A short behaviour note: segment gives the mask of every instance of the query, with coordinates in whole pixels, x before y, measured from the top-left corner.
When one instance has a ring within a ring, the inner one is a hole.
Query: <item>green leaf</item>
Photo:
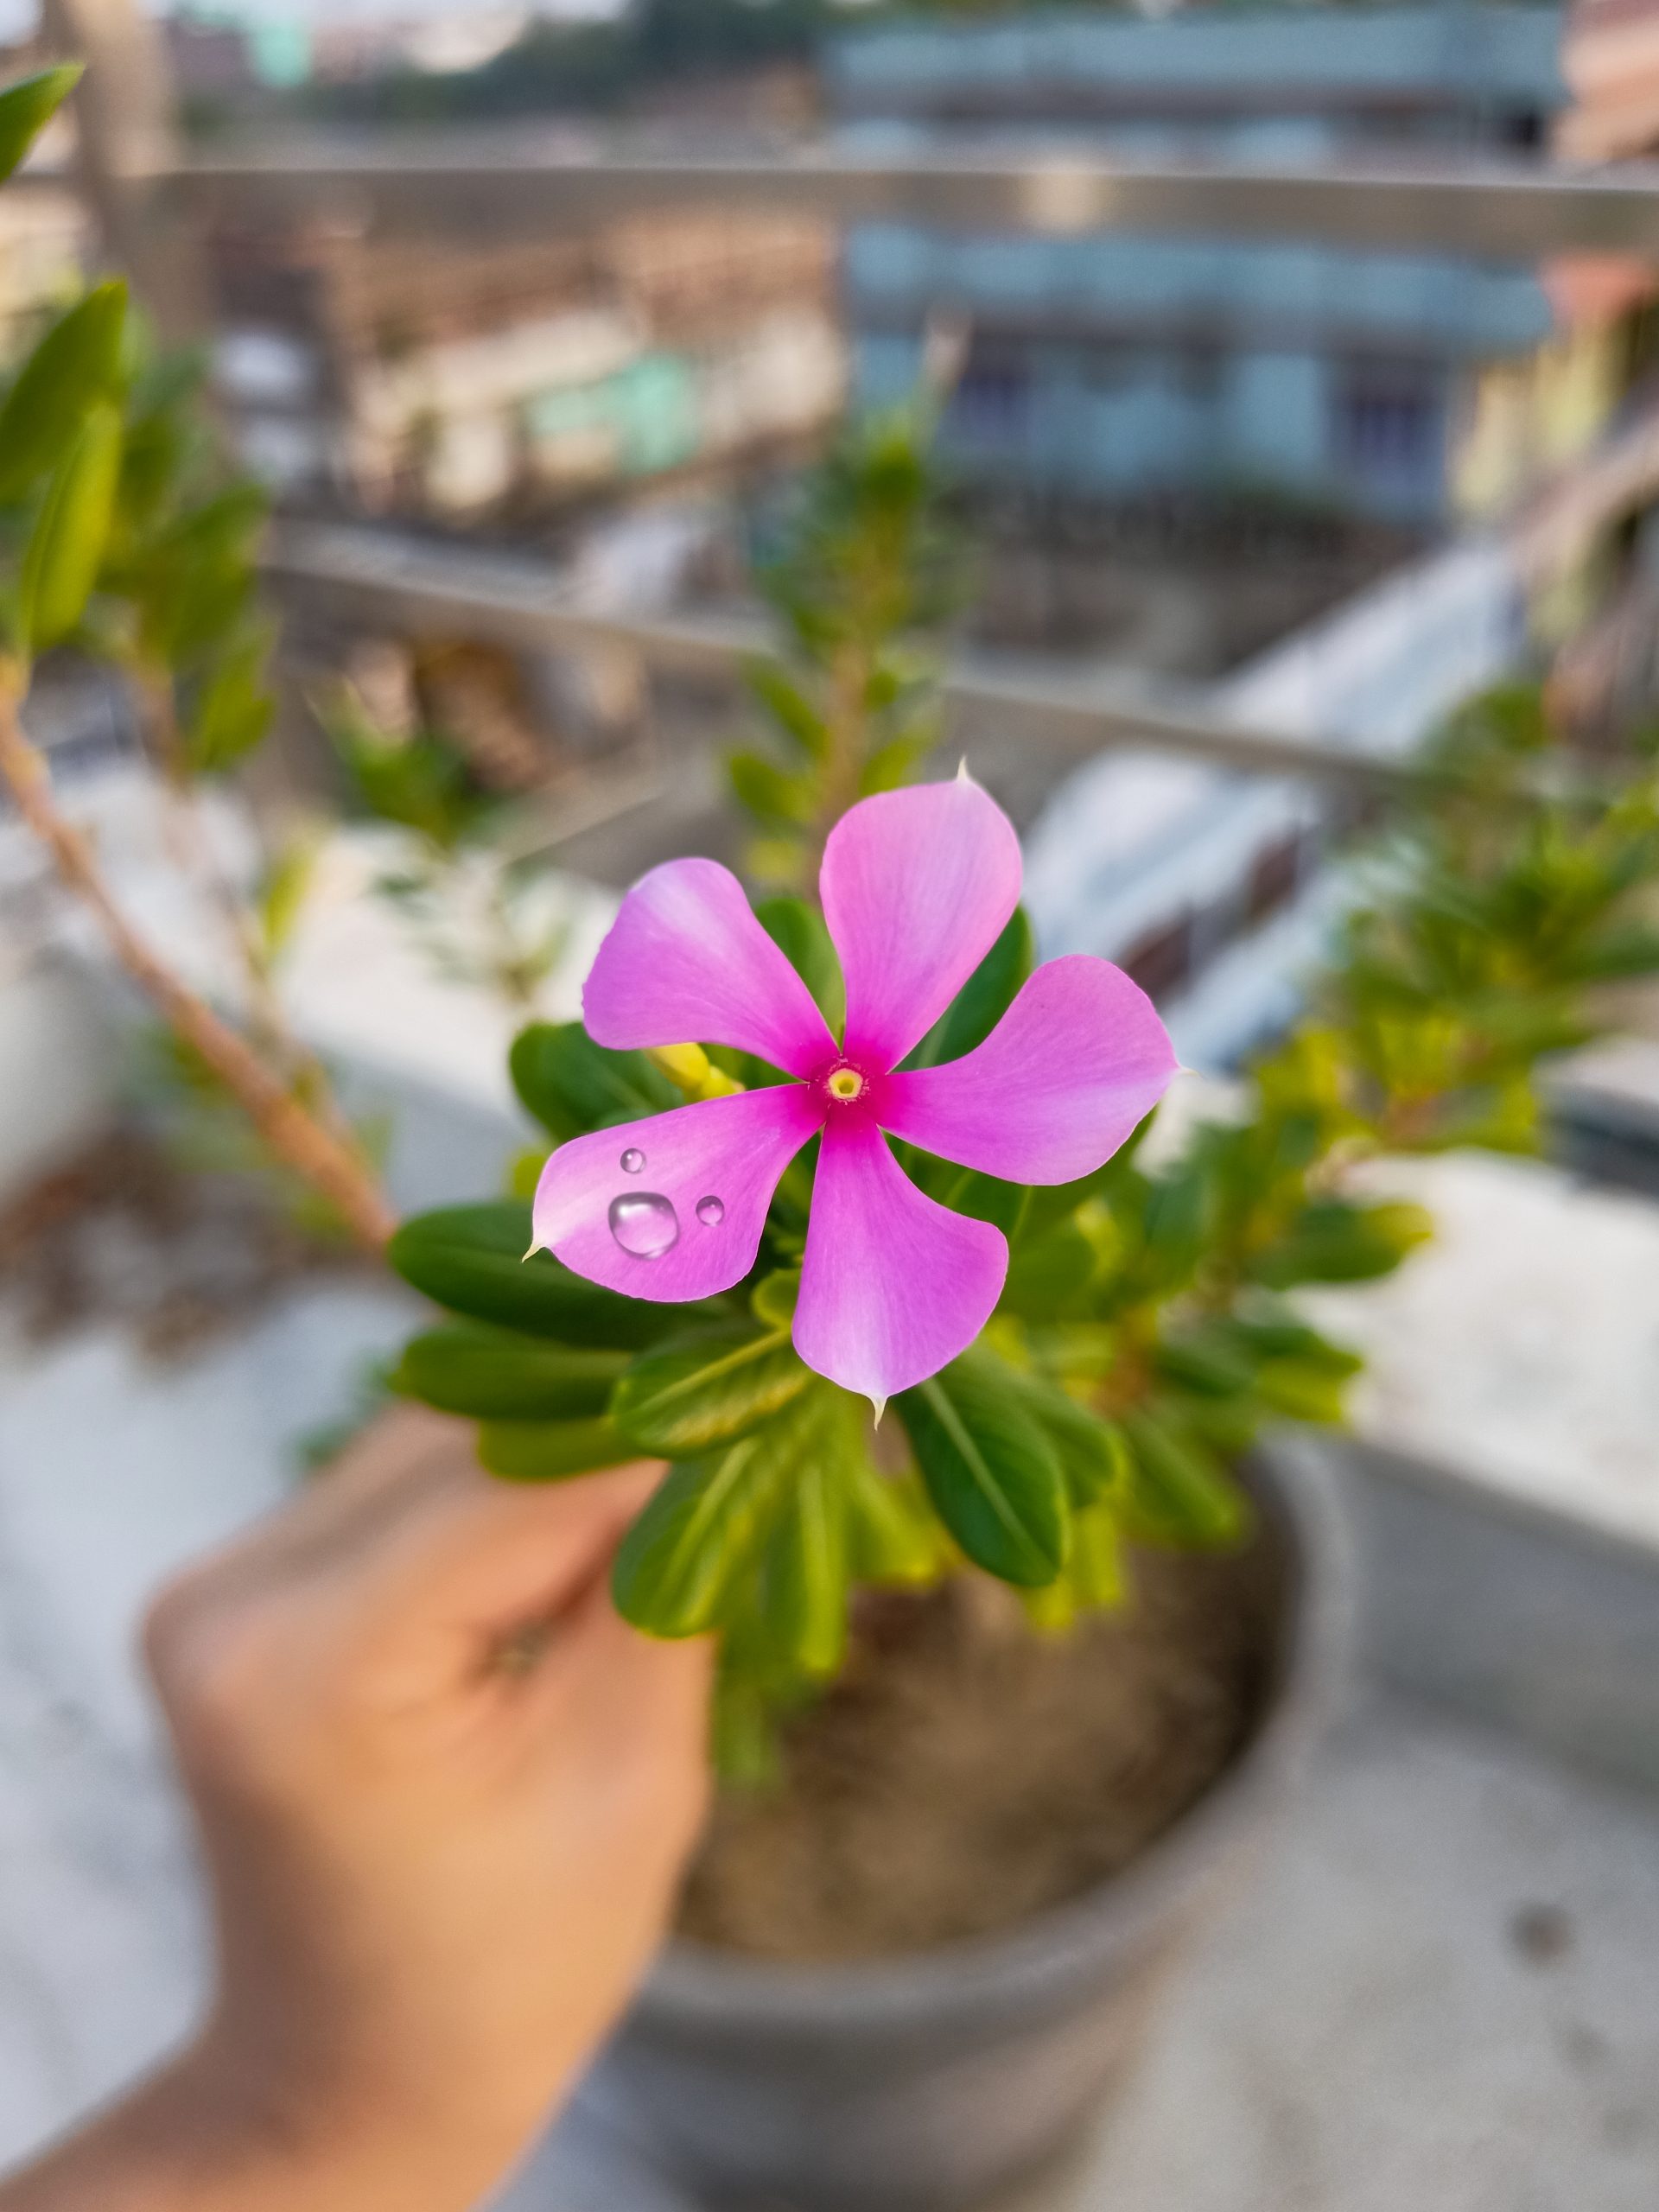
[[[805,827],[813,817],[813,792],[810,784],[803,777],[790,774],[761,754],[741,751],[728,756],[726,766],[732,789],[739,802],[765,824],[784,824],[796,828]]]
[[[409,1342],[390,1380],[392,1389],[447,1412],[483,1420],[536,1421],[597,1414],[606,1408],[613,1387],[627,1366],[627,1355],[621,1351],[563,1346],[487,1325],[460,1324],[424,1332]]]
[[[1220,1325],[1254,1358],[1263,1361],[1283,1359],[1316,1366],[1341,1381],[1357,1374],[1364,1365],[1363,1356],[1327,1338],[1308,1325],[1293,1318],[1245,1318],[1230,1319]]]
[[[1266,1360],[1256,1372],[1254,1388],[1262,1403],[1274,1410],[1301,1421],[1338,1427],[1346,1420],[1345,1378],[1323,1365],[1294,1358]]]
[[[92,289],[45,334],[18,373],[0,410],[0,506],[16,503],[42,478],[58,471],[83,431],[90,410],[113,391],[118,380],[127,299],[125,284],[113,280]]]
[[[1144,1249],[1142,1271],[1150,1284],[1166,1290],[1186,1281],[1199,1262],[1207,1244],[1211,1211],[1211,1187],[1203,1163],[1186,1161],[1168,1173],[1154,1179],[1147,1186],[1142,1225]]]
[[[245,567],[252,558],[256,539],[268,519],[270,502],[258,484],[244,480],[232,484],[175,517],[154,540],[153,554],[171,569],[184,562],[197,570],[226,563]]]
[[[47,69],[21,79],[0,92],[0,181],[10,176],[19,166],[39,133],[85,73],[81,64],[66,64]]]
[[[186,753],[192,769],[198,774],[219,774],[232,769],[259,745],[268,732],[275,713],[275,701],[266,682],[266,664],[271,639],[263,632],[236,646],[214,669],[203,686],[185,732]]]
[[[1115,1511],[1109,1505],[1096,1504],[1074,1514],[1072,1549],[1064,1573],[1052,1584],[1020,1592],[1027,1616],[1038,1631],[1060,1635],[1071,1631],[1083,1616],[1122,1606],[1129,1592],[1120,1530]]]
[[[1637,922],[1619,925],[1566,957],[1560,965],[1574,982],[1604,982],[1649,975],[1659,969],[1659,929]]]
[[[729,1336],[649,1355],[632,1364],[616,1389],[612,1416],[642,1450],[668,1457],[688,1457],[735,1439],[769,1418],[803,1390],[812,1378],[783,1330],[734,1342]]]
[[[1236,1543],[1249,1525],[1249,1508],[1243,1491],[1216,1456],[1190,1432],[1166,1417],[1134,1410],[1122,1418],[1132,1458],[1131,1480],[1119,1506],[1125,1531],[1138,1541],[1178,1548],[1221,1548]]]
[[[733,1653],[730,1635],[722,1639],[715,1675],[709,1725],[710,1760],[718,1780],[734,1789],[750,1793],[773,1787],[781,1778],[776,1708],[765,1683]]]
[[[823,1449],[805,1452],[766,1548],[760,1592],[760,1616],[770,1652],[786,1659],[792,1669],[810,1675],[829,1676],[839,1668],[845,1652],[849,1594],[847,1498],[832,1452]]]
[[[1433,1235],[1433,1217],[1422,1207],[1403,1201],[1363,1207],[1329,1199],[1307,1205],[1287,1235],[1255,1259],[1252,1270],[1255,1279],[1275,1289],[1310,1281],[1343,1282],[1373,1280],[1392,1272],[1411,1249]]]
[[[315,835],[298,834],[289,836],[275,854],[260,882],[255,905],[265,958],[272,962],[278,960],[293,938],[313,883],[321,851],[321,842]]]
[[[511,1050],[510,1070],[517,1093],[528,1111],[560,1142],[601,1128],[649,1117],[683,1103],[683,1093],[641,1052],[614,1052],[594,1044],[579,1021],[560,1025],[533,1023],[519,1033]]]
[[[105,402],[91,408],[53,478],[23,554],[19,582],[19,621],[29,652],[36,653],[67,637],[79,622],[94,583],[108,537],[120,469],[122,424],[118,410]]]
[[[1066,1575],[1080,1606],[1091,1610],[1107,1610],[1121,1605],[1129,1592],[1117,1517],[1110,1506],[1097,1505],[1077,1516],[1072,1554]]]
[[[896,789],[906,783],[938,743],[939,730],[931,727],[921,734],[895,736],[875,748],[865,761],[859,774],[858,789],[861,798]]]
[[[373,817],[409,830],[442,855],[453,855],[487,823],[501,803],[477,785],[467,753],[440,733],[430,729],[406,736],[389,735],[371,721],[352,693],[336,694],[321,709],[324,728],[364,806]]]
[[[779,1269],[768,1274],[757,1284],[751,1296],[751,1306],[757,1319],[771,1329],[787,1332],[791,1326],[801,1282],[799,1269]]]
[[[1066,1489],[1059,1459],[1044,1430],[1022,1402],[1016,1379],[985,1357],[969,1354],[895,1401],[934,1504],[963,1551],[988,1571],[1012,1583],[1035,1586],[1052,1580],[1065,1560],[1069,1532]]]
[[[1255,1364],[1222,1335],[1213,1331],[1192,1332],[1185,1337],[1166,1339],[1156,1346],[1153,1360],[1159,1373],[1184,1389],[1205,1395],[1224,1396],[1244,1394],[1251,1389],[1255,1375]]]
[[[1066,1220],[1034,1242],[1023,1241],[1014,1249],[1000,1304],[1006,1310],[1032,1320],[1060,1319],[1075,1312],[1095,1275],[1098,1258],[1094,1246],[1074,1221]]]
[[[629,1299],[579,1278],[544,1251],[524,1257],[532,1236],[530,1205],[505,1199],[489,1203],[437,1210],[405,1222],[391,1239],[387,1256],[394,1270],[434,1301],[463,1315],[581,1345],[634,1348],[650,1343],[677,1322],[683,1325],[689,1310]]]
[[[478,1459],[486,1471],[505,1479],[523,1482],[560,1480],[638,1459],[638,1448],[617,1432],[607,1418],[596,1418],[561,1421],[505,1421],[487,1423],[479,1431]]]
[[[846,1458],[850,1571],[856,1580],[881,1585],[913,1586],[931,1582],[945,1567],[948,1544],[922,1485],[912,1474],[887,1476],[876,1468],[861,1440],[861,1448]]]
[[[1017,1238],[1031,1197],[1028,1188],[988,1174],[923,1155],[928,1161],[927,1172],[915,1178],[928,1194],[955,1211],[986,1222],[1001,1229],[1011,1243]]]
[[[1071,1500],[1078,1506],[1086,1506],[1122,1491],[1129,1476],[1129,1456],[1123,1433],[1117,1424],[1102,1418],[1056,1387],[1035,1376],[1021,1377],[1022,1395],[1059,1457]]]
[[[958,1058],[982,1042],[996,1025],[1033,969],[1034,944],[1028,918],[1022,907],[1017,909],[947,1011],[903,1064],[906,1068],[929,1066]]]
[[[1033,1187],[1021,1230],[1026,1241],[1033,1242],[1065,1220],[1092,1198],[1106,1197],[1110,1203],[1112,1193],[1141,1185],[1141,1179],[1133,1165],[1134,1157],[1158,1111],[1154,1107],[1114,1154],[1098,1168],[1069,1184]]]
[[[620,1612],[638,1626],[658,1636],[683,1637],[715,1626],[732,1596],[747,1582],[752,1568],[811,1446],[817,1392],[795,1400],[779,1417],[716,1455],[677,1464],[623,1540],[615,1560],[612,1589]]]
[[[238,482],[180,514],[137,550],[130,578],[123,580],[139,607],[141,644],[147,657],[182,671],[211,655],[234,652],[251,635],[255,540],[268,515],[268,502],[260,486]]]
[[[775,664],[758,659],[750,663],[744,672],[751,689],[766,711],[810,760],[823,761],[830,744],[824,721],[787,674]]]
[[[754,910],[758,919],[805,983],[832,1030],[839,1036],[844,1019],[844,989],[839,961],[820,910],[797,896],[781,894],[758,900]]]

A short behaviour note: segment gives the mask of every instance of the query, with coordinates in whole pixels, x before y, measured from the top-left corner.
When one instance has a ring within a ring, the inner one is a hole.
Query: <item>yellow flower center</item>
[[[857,1099],[864,1090],[864,1078],[856,1070],[850,1067],[843,1067],[836,1070],[828,1078],[827,1087],[831,1096],[839,1101],[849,1102]]]

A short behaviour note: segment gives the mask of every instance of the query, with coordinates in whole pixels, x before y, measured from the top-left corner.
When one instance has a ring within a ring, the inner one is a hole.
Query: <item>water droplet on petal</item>
[[[608,1211],[609,1227],[615,1242],[626,1254],[645,1259],[654,1259],[668,1252],[677,1242],[681,1228],[674,1206],[666,1197],[653,1193],[625,1194],[612,1200]]]
[[[642,1151],[633,1147],[624,1150],[620,1156],[620,1166],[623,1171],[630,1174],[639,1174],[646,1164],[645,1156]]]
[[[723,1202],[716,1196],[709,1195],[699,1199],[695,1209],[696,1216],[699,1223],[707,1227],[717,1226],[723,1219],[725,1211]]]

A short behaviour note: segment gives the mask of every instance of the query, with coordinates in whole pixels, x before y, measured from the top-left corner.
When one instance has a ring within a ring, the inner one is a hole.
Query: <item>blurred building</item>
[[[1573,94],[1572,104],[1558,118],[1554,138],[1555,151],[1567,160],[1598,162],[1646,156],[1659,149],[1659,0],[1571,0],[1567,28],[1563,68]]]
[[[832,238],[810,220],[667,209],[566,238],[387,237],[322,226],[283,236],[220,234],[214,251],[222,317],[217,372],[248,462],[291,501],[422,518],[529,519],[640,482],[705,481],[738,465],[801,449],[836,415],[844,397],[845,357],[836,312]]]
[[[185,115],[215,120],[259,112],[263,96],[305,83],[312,73],[310,27],[296,15],[249,18],[223,0],[197,0],[197,4],[180,6],[163,18],[162,30],[168,69]]]
[[[1531,475],[1580,452],[1609,416],[1629,378],[1626,336],[1615,316],[1574,317],[1538,272],[1439,251],[1383,251],[1191,237],[977,238],[887,222],[861,226],[849,241],[845,285],[861,389],[874,397],[901,390],[913,377],[927,311],[958,313],[973,334],[950,427],[956,452],[977,477],[1114,499],[1169,493],[1271,495],[1424,527],[1502,506]],[[947,130],[1065,132],[1141,158],[1199,156],[1249,162],[1407,159],[1427,149],[1510,150],[1541,146],[1569,100],[1556,8],[1450,4],[1389,10],[1196,11],[1155,21],[1059,14],[945,29],[910,23],[845,37],[833,49],[830,98],[849,131],[908,143]]]

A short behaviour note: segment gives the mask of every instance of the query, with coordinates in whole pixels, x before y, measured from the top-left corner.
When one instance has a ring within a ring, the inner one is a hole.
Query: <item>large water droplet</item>
[[[653,1193],[627,1193],[613,1198],[608,1209],[609,1225],[614,1240],[626,1253],[650,1260],[664,1255],[679,1239],[679,1221],[673,1205],[666,1197]]]
[[[630,1147],[624,1150],[620,1156],[620,1166],[623,1171],[630,1174],[639,1174],[646,1165],[645,1155],[639,1148]]]
[[[723,1203],[716,1195],[708,1195],[698,1200],[695,1209],[696,1219],[704,1226],[712,1227],[718,1225],[723,1219],[725,1210]]]

